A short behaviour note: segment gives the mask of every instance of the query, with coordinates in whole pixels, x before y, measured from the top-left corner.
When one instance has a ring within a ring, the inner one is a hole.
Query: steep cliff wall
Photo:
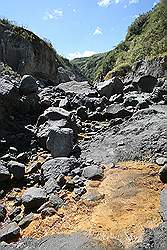
[[[40,38],[30,31],[12,24],[6,20],[0,20],[0,61],[1,61],[7,64],[15,71],[22,75],[26,74],[30,74],[38,78],[41,78],[53,81],[53,82],[58,83],[64,78],[64,74],[66,74],[65,78],[69,81],[72,76],[73,80],[75,77],[78,81],[79,73],[75,67],[69,63],[69,61],[58,55],[51,45]],[[58,69],[63,67],[64,71],[60,70]]]

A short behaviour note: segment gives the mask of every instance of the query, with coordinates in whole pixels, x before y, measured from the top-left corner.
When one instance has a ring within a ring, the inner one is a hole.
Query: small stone
[[[86,193],[86,189],[83,187],[78,187],[80,188],[76,188],[75,187],[74,192],[73,198],[76,199],[80,199],[80,197]]]
[[[9,154],[6,154],[2,156],[1,159],[6,162],[13,160],[16,160],[14,156],[13,158],[13,156]]]
[[[101,194],[97,191],[92,191],[94,192],[89,192],[83,195],[82,196],[83,201],[84,200],[91,201],[93,202],[98,201],[104,198],[105,195],[103,194]]]
[[[81,175],[81,170],[78,166],[78,168],[73,169],[71,172],[73,176],[80,175]]]
[[[0,199],[2,199],[5,195],[5,191],[4,190],[0,190]]]
[[[67,180],[65,187],[65,188],[71,192],[74,190],[75,186],[75,184],[73,180]]]
[[[57,209],[61,207],[64,203],[63,199],[61,199],[58,195],[54,194],[52,194],[49,199],[49,201],[52,207],[53,205],[54,209]]]
[[[103,176],[103,172],[101,167],[97,166],[87,166],[89,167],[85,167],[83,170],[83,174],[82,175],[87,179],[97,180],[102,178]]]
[[[31,165],[28,170],[27,173],[28,174],[36,173],[41,166],[41,164],[42,163],[39,162],[35,163],[31,164]]]
[[[156,159],[156,163],[161,166],[165,165],[167,162],[167,158],[163,157],[160,157]]]
[[[60,191],[60,187],[54,178],[50,178],[47,182],[46,180],[45,187],[44,185],[45,190],[48,195],[55,192]]]
[[[24,217],[20,214],[16,216],[13,220],[13,222],[16,222],[18,224],[23,218]]]
[[[51,216],[55,214],[56,212],[56,211],[53,207],[49,207],[44,209],[43,209],[41,213],[41,215],[43,219],[47,216]]]

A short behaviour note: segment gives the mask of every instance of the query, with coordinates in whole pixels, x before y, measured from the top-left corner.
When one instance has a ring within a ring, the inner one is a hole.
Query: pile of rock
[[[157,79],[153,76],[147,75],[132,80],[128,82],[115,78],[98,84],[94,87],[90,86],[88,82],[78,82],[74,81],[62,83],[57,86],[50,86],[44,81],[36,79],[30,75],[26,75],[19,80],[12,80],[6,77],[0,78],[0,173],[0,184],[1,186],[0,195],[4,204],[8,201],[13,201],[13,207],[9,211],[8,207],[4,205],[0,205],[0,220],[2,224],[2,228],[0,231],[0,240],[8,241],[11,238],[19,236],[21,229],[26,227],[37,216],[50,216],[56,213],[58,209],[66,203],[66,197],[69,192],[72,192],[72,196],[75,200],[79,200],[87,192],[86,187],[87,180],[101,180],[103,177],[103,170],[100,163],[93,159],[93,154],[89,158],[85,153],[85,158],[81,157],[81,150],[78,139],[82,135],[85,141],[91,137],[96,136],[95,141],[101,140],[99,147],[103,141],[99,135],[104,136],[103,131],[110,131],[112,128],[112,134],[117,142],[113,141],[114,149],[119,149],[123,152],[124,143],[123,139],[131,128],[136,134],[141,132],[135,130],[132,125],[142,116],[147,116],[147,113],[155,114],[149,107],[156,104],[164,106],[166,104],[167,88],[167,83],[165,79]],[[163,182],[166,182],[166,165],[160,172],[160,177]],[[156,160],[159,165],[166,164],[165,158],[160,158]],[[106,152],[108,158],[114,156],[113,152],[109,147]],[[128,124],[127,130],[121,130],[121,124]],[[127,156],[131,149],[126,147],[126,152]],[[127,122],[132,122],[131,127]],[[42,156],[42,162],[39,160]]]

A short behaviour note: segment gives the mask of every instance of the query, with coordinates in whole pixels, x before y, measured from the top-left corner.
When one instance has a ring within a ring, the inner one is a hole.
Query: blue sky
[[[6,0],[1,2],[1,9],[0,16],[8,18],[17,22],[18,24],[26,27],[41,37],[45,37],[51,41],[57,52],[66,57],[71,58],[91,55],[91,54],[110,50],[122,40],[124,39],[128,27],[137,16],[142,13],[152,9],[152,7],[160,0],[26,0],[28,1],[20,0]]]

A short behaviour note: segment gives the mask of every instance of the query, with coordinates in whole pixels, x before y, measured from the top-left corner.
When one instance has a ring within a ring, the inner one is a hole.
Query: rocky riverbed
[[[156,73],[148,63],[143,61],[139,68],[122,79],[116,77],[104,82],[97,83],[93,88],[87,81],[81,82],[72,81],[63,82],[58,85],[41,79],[37,79],[30,75],[8,75],[1,73],[0,82],[0,212],[0,233],[1,249],[144,249],[166,249],[167,241],[167,202],[167,194],[165,184],[167,180],[167,97],[166,58],[161,58]]]

